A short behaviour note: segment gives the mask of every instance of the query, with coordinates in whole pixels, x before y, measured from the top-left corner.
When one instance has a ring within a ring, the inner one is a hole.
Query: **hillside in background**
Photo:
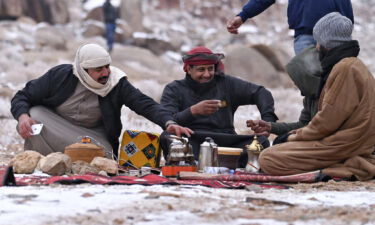
[[[133,84],[158,101],[165,84],[184,77],[181,60],[181,54],[198,45],[204,45],[217,52],[226,54],[225,64],[227,73],[264,86],[272,91],[276,104],[276,111],[281,121],[297,121],[301,107],[301,97],[284,71],[284,66],[294,54],[292,46],[294,33],[288,29],[286,18],[287,0],[279,1],[259,16],[246,22],[241,28],[238,35],[229,34],[225,27],[226,21],[238,13],[247,1],[233,0],[153,0],[148,1],[130,0],[113,0],[114,4],[118,7],[121,17],[118,21],[116,32],[116,43],[112,54],[113,64],[124,70]],[[38,77],[51,67],[61,63],[72,63],[75,51],[81,43],[94,42],[105,46],[103,19],[101,8],[103,1],[95,0],[73,1],[33,0],[0,0],[0,50],[3,57],[0,58],[0,99],[1,103],[0,116],[4,121],[4,131],[0,131],[0,145],[4,147],[21,141],[15,131],[15,123],[10,114],[10,100],[16,90],[20,89],[29,80]],[[373,30],[375,26],[373,16],[375,9],[374,1],[366,0],[353,0],[355,19],[355,29],[353,37],[359,40],[361,47],[360,57],[375,75],[374,53],[375,47]],[[161,132],[160,128],[124,107],[122,120],[126,128]],[[244,123],[246,119],[259,118],[259,114],[254,106],[240,107],[235,116],[236,129],[240,134],[249,132]]]

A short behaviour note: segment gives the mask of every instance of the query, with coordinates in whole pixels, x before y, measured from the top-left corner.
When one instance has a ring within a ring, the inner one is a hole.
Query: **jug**
[[[248,161],[246,166],[245,171],[250,172],[259,172],[260,168],[258,160],[260,152],[263,150],[263,146],[261,145],[257,139],[257,136],[255,135],[253,140],[251,144],[246,146],[248,157]]]
[[[187,138],[183,137],[179,137],[174,135],[169,135],[168,138],[172,140],[172,141],[169,147],[169,153],[168,155],[166,164],[169,165],[195,165],[194,155],[193,154],[192,147],[189,143]]]
[[[204,169],[204,167],[217,167],[218,165],[218,149],[217,145],[213,140],[212,138],[208,137],[206,137],[204,142],[200,145],[200,150],[198,166],[198,170],[203,171]]]

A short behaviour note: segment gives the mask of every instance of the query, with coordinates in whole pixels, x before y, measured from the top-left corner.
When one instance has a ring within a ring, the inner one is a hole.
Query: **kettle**
[[[255,135],[251,144],[245,146],[247,150],[248,157],[248,161],[245,170],[247,172],[259,172],[260,168],[259,162],[258,161],[259,155],[263,149],[263,147],[259,142],[256,135]]]
[[[169,135],[168,138],[172,140],[171,144],[169,146],[169,153],[168,155],[166,164],[169,165],[195,165],[195,162],[193,153],[192,148],[188,141],[188,139],[184,137],[180,137],[172,135]]]
[[[206,137],[204,142],[200,145],[200,149],[198,165],[198,170],[203,171],[204,169],[204,167],[217,167],[218,165],[218,150],[217,145],[213,140],[212,138],[208,137]]]

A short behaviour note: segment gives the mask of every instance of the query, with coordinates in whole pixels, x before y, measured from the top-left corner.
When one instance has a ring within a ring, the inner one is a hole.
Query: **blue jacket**
[[[352,5],[350,0],[289,0],[288,5],[288,18],[289,28],[295,30],[294,36],[296,37],[302,34],[312,34],[313,28],[317,21],[325,15],[331,12],[338,12],[352,20],[354,24],[354,19]],[[237,14],[242,18],[243,23],[249,18],[251,18],[261,13],[273,4],[275,3],[275,0],[250,0],[243,8],[241,13]]]

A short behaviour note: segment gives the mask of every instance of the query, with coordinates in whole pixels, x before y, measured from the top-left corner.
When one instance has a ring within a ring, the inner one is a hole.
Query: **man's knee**
[[[259,164],[262,171],[268,174],[275,174],[275,170],[276,172],[278,170],[277,166],[278,166],[276,161],[277,155],[277,150],[276,150],[271,147],[271,148],[266,149],[263,151],[261,153],[258,159]]]
[[[31,108],[30,108],[29,112],[32,119],[40,122],[41,121],[45,118],[46,118],[46,115],[48,112],[50,110],[45,107],[41,106],[35,106]]]

